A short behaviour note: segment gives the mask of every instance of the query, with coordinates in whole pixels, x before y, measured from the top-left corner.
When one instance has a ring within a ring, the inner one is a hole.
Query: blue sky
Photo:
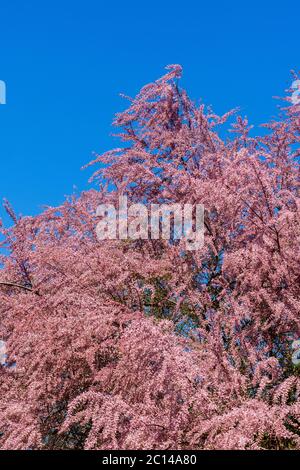
[[[79,169],[91,159],[93,151],[102,152],[117,144],[109,134],[114,113],[123,109],[126,104],[119,96],[120,91],[132,96],[145,84],[164,74],[164,66],[171,63],[180,63],[184,69],[182,82],[193,98],[212,105],[217,113],[222,113],[236,106],[256,125],[269,119],[275,114],[277,104],[271,96],[283,94],[284,89],[290,85],[290,69],[300,69],[300,39],[299,30],[300,2],[287,0],[283,2],[267,1],[171,1],[118,1],[105,2],[100,0],[68,1],[9,0],[0,2],[0,79],[7,83],[7,105],[0,105],[0,199],[7,197],[18,212],[28,215],[39,213],[43,204],[56,205],[63,201],[65,194],[72,194],[74,185],[80,190],[87,189],[90,172]]]

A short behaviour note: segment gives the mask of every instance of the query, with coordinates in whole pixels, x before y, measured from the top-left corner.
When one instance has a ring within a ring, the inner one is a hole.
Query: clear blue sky
[[[290,69],[300,69],[300,36],[299,32],[300,2],[287,0],[283,2],[258,0],[250,1],[156,1],[140,2],[136,1],[56,0],[2,0],[0,4],[0,80],[5,80],[7,87],[7,105],[0,105],[0,198],[7,197],[18,212],[28,215],[40,212],[42,204],[57,205],[63,201],[64,195],[72,193],[74,184],[80,190],[88,188],[89,171],[80,171],[81,166],[90,160],[92,151],[102,152],[114,146],[114,140],[109,136],[114,113],[124,108],[125,103],[118,95],[121,91],[132,96],[145,84],[164,74],[164,66],[171,63],[180,63],[184,68],[183,84],[195,99],[202,98],[205,103],[213,105],[216,112],[221,113],[239,105],[243,113],[255,124],[266,121],[276,113],[276,103],[271,96],[281,95],[290,82]]]

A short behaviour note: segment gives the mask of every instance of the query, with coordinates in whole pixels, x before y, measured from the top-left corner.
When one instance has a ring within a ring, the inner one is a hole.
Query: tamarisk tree
[[[116,116],[121,147],[94,158],[96,188],[66,200],[62,206],[48,209],[36,217],[18,217],[7,202],[5,206],[12,219],[12,227],[0,227],[3,235],[0,280],[0,336],[3,353],[0,364],[0,449],[300,449],[300,385],[299,366],[292,361],[292,342],[300,337],[300,236],[299,157],[300,105],[292,103],[289,94],[280,118],[266,125],[264,137],[253,137],[247,121],[231,112],[220,117],[202,105],[197,107],[179,85],[181,67],[173,64],[162,78],[144,87],[125,111]],[[183,240],[97,240],[95,228],[97,223],[96,208],[100,203],[115,204],[123,193],[131,203],[141,202],[145,204],[184,203],[204,205],[205,244],[197,250],[187,251]]]

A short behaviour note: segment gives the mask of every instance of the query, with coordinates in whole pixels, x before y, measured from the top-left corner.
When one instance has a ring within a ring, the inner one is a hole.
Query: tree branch
[[[23,289],[34,293],[38,295],[39,295],[39,293],[31,288],[17,283],[5,281],[0,281],[0,287],[1,285],[4,286],[13,287]]]

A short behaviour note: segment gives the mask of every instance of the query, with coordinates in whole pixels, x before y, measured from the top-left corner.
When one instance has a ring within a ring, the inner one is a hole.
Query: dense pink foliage
[[[12,228],[2,230],[9,253],[2,256],[3,269],[0,274],[0,339],[5,339],[8,357],[1,367],[0,449],[74,448],[99,449],[261,449],[300,448],[300,369],[291,362],[291,342],[300,337],[300,240],[299,153],[300,106],[289,102],[280,121],[269,124],[263,138],[250,137],[247,121],[230,114],[222,117],[195,105],[179,87],[180,66],[170,66],[166,76],[143,88],[127,110],[115,118],[125,145],[94,159],[100,166],[94,177],[100,182],[99,189],[85,192],[78,198],[71,198],[58,208],[48,208],[40,216],[18,218],[7,202],[6,207],[14,222]],[[186,252],[182,241],[173,244],[165,240],[110,241],[98,242],[95,232],[97,204],[116,200],[124,192],[131,201],[201,203],[205,206],[205,245],[200,250]],[[220,137],[219,127],[234,119],[229,140]]]

